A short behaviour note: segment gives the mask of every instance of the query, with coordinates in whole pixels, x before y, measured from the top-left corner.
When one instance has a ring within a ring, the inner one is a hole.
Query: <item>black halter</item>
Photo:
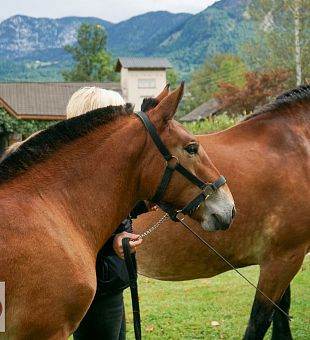
[[[201,180],[190,172],[179,163],[177,158],[171,154],[161,140],[154,126],[151,122],[146,114],[142,111],[135,113],[140,118],[158,149],[166,161],[167,165],[162,179],[157,189],[155,194],[151,200],[153,203],[157,204],[165,211],[169,214],[171,219],[177,221],[176,215],[179,213],[190,215],[199,207],[199,205],[211,195],[215,193],[220,187],[226,183],[226,180],[224,176],[220,176],[214,183],[206,183]],[[181,210],[177,210],[159,202],[160,201],[170,181],[174,171],[177,171],[203,191],[199,194]]]

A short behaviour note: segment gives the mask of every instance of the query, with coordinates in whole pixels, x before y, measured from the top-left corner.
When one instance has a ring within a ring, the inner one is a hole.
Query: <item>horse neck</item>
[[[96,254],[123,219],[127,217],[135,202],[140,198],[139,187],[139,160],[144,143],[143,137],[132,124],[113,124],[107,134],[103,134],[99,129],[66,146],[45,162],[36,165],[23,176],[23,186],[28,184],[32,194],[32,199],[36,205],[38,200],[43,203],[45,211],[46,206],[56,214],[61,215],[67,227],[78,231]],[[133,148],[132,140],[136,141]]]
[[[302,105],[296,105],[294,110],[292,106],[287,106],[277,110],[272,110],[260,113],[247,120],[243,121],[228,129],[215,133],[200,136],[200,142],[205,146],[209,156],[220,170],[223,163],[226,169],[226,163],[231,163],[238,164],[238,161],[242,161],[247,158],[251,159],[252,155],[261,153],[261,158],[264,158],[264,154],[267,150],[276,149],[276,152],[283,152],[284,153],[301,146],[301,139],[306,144],[310,137],[310,110],[309,103]],[[238,174],[238,166],[236,170]]]
[[[222,138],[222,135],[228,136],[232,135],[236,138],[239,134],[242,138],[255,135],[255,131],[258,132],[263,131],[264,133],[274,132],[276,127],[280,127],[280,129],[276,129],[281,133],[286,133],[285,128],[292,127],[293,129],[299,126],[301,126],[308,130],[310,126],[310,102],[296,103],[292,103],[285,105],[282,107],[268,110],[268,105],[266,111],[256,114],[240,122],[234,126],[225,130],[210,135],[214,135],[214,139]]]

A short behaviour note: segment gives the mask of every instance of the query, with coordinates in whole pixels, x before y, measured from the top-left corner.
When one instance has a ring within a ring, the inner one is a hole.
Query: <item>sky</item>
[[[35,17],[59,18],[67,16],[90,16],[97,17],[115,23],[125,20],[137,15],[152,11],[164,10],[174,13],[178,13],[182,12],[195,14],[203,10],[218,0],[8,0],[2,2],[0,13],[0,22],[14,15],[25,15]]]

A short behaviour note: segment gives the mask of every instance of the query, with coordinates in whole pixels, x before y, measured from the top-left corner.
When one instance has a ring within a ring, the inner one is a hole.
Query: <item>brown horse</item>
[[[127,215],[137,200],[151,198],[160,180],[166,163],[138,117],[124,107],[106,107],[57,124],[39,133],[23,143],[0,163],[0,281],[6,282],[6,332],[0,334],[0,338],[17,339],[66,339],[75,330],[91,302],[96,289],[95,262],[97,253],[118,225]],[[158,106],[147,113],[162,141],[174,156],[193,174],[205,181],[214,181],[218,176],[218,172],[194,137],[173,119],[183,91],[183,85],[167,96],[160,96]],[[227,185],[222,185],[209,200],[202,203],[192,216],[207,228],[208,220],[212,228],[227,228],[232,219],[233,201]],[[164,204],[173,203],[179,208],[183,206],[202,190],[179,174],[174,174],[162,198]]]
[[[290,283],[302,265],[304,257],[310,247],[310,85],[305,85],[282,95],[273,102],[230,129],[214,134],[198,136],[200,143],[208,150],[208,154],[227,179],[236,203],[237,215],[231,228],[225,233],[220,231],[213,233],[200,231],[194,221],[187,218],[189,224],[237,268],[257,264],[261,267],[258,288],[288,313],[290,305]],[[198,278],[211,277],[231,269],[229,266],[198,240],[190,235],[188,231],[172,222],[168,222],[161,226],[160,232],[155,232],[144,240],[137,253],[139,273],[146,276],[162,280],[188,280]],[[288,319],[260,294],[256,293],[249,322],[244,339],[251,340],[262,340],[273,319],[272,340],[285,340],[292,339]],[[163,212],[152,212],[139,217],[134,223],[134,233],[141,233],[161,217]]]

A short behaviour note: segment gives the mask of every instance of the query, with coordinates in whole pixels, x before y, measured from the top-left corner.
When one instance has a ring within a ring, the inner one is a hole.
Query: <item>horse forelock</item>
[[[11,153],[0,162],[0,183],[3,183],[26,171],[27,169],[36,164],[47,159],[63,146],[76,140],[86,135],[101,126],[114,121],[121,116],[130,116],[133,112],[133,108],[131,104],[127,104],[124,106],[110,106],[103,108],[96,109],[85,114],[55,124],[37,134],[20,145]]]
[[[257,109],[250,115],[244,118],[243,120],[248,120],[261,114],[272,111],[277,111],[289,106],[299,103],[306,102],[310,102],[310,84],[306,84],[298,87],[285,92],[280,95],[271,103],[269,103]]]

